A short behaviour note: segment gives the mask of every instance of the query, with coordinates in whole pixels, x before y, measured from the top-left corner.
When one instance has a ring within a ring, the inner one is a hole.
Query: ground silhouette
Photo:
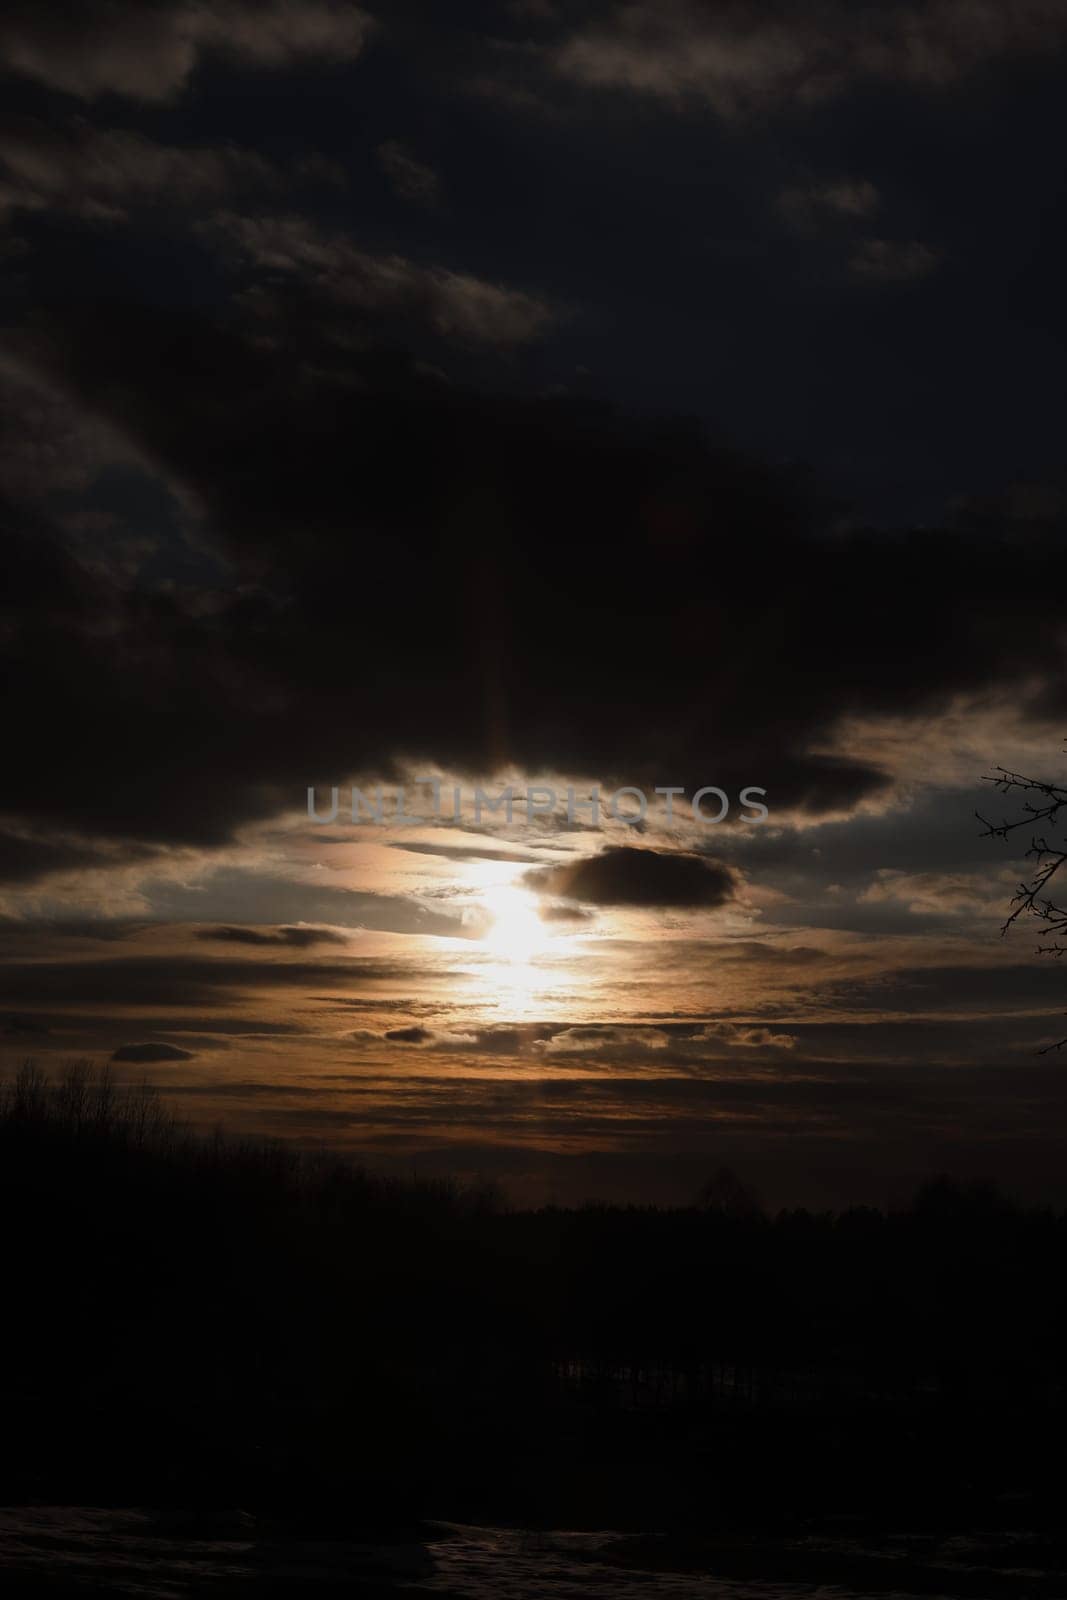
[[[493,1190],[381,1179],[333,1157],[184,1131],[151,1090],[122,1088],[107,1074],[76,1064],[55,1081],[26,1065],[0,1103],[0,1173],[5,1211],[2,1494],[5,1501],[246,1507],[256,1514],[319,1526],[358,1519],[377,1530],[424,1515],[536,1525],[664,1529],[789,1527],[828,1515],[941,1523],[1009,1514],[1031,1528],[1058,1514],[1063,1478],[1067,1218],[1014,1204],[993,1185],[931,1179],[903,1211],[766,1212],[738,1179],[718,1172],[694,1206],[510,1210]]]

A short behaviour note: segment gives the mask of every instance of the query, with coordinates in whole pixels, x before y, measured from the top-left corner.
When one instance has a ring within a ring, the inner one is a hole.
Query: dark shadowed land
[[[329,1157],[186,1135],[149,1091],[128,1092],[79,1067],[52,1083],[28,1066],[6,1090],[0,1122],[0,1170],[5,1207],[3,1399],[0,1558],[30,1591],[75,1592],[94,1582],[115,1593],[165,1570],[164,1592],[302,1593],[335,1583],[349,1592],[494,1593],[492,1573],[511,1574],[501,1593],[571,1593],[545,1576],[585,1571],[593,1593],[615,1593],[607,1568],[633,1593],[687,1594],[801,1594],[832,1583],[844,1594],[1062,1595],[1062,1540],[1067,1217],[1016,1207],[995,1188],[932,1180],[901,1213],[765,1214],[737,1181],[721,1173],[693,1208],[509,1211],[493,1191],[376,1180]],[[103,1576],[119,1551],[124,1579]],[[167,1508],[112,1513],[69,1508]]]

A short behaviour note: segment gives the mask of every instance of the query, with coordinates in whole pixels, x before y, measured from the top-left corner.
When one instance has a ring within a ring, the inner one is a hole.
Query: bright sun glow
[[[516,963],[526,962],[544,948],[547,941],[545,927],[534,909],[530,897],[520,889],[504,886],[490,889],[484,894],[484,903],[493,921],[485,937],[486,946],[498,955]]]

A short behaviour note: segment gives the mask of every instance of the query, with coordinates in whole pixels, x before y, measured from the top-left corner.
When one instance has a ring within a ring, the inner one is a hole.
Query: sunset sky
[[[1066,1030],[1067,966],[1038,958],[1029,928],[999,936],[1029,838],[985,839],[975,814],[1010,810],[981,779],[999,765],[1060,779],[1067,770],[1066,479],[1063,463],[1067,9],[1054,0],[765,4],[630,3],[95,0],[72,10],[37,0],[0,20],[0,495],[4,534],[5,769],[0,809],[0,1042],[6,1072],[31,1055],[50,1071],[80,1056],[162,1085],[189,1121],[350,1151],[379,1169],[495,1179],[517,1200],[686,1200],[725,1162],[775,1205],[896,1201],[932,1170],[995,1175],[1029,1196],[1063,1199],[1065,1053],[1037,1054]],[[459,820],[312,822],[306,796],[433,777],[463,792]],[[647,792],[644,822],[473,814],[474,786]],[[766,821],[670,819],[654,789],[765,789]]]

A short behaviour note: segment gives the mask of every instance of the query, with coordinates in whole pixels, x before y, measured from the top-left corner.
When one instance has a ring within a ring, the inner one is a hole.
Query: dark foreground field
[[[928,1533],[879,1535],[859,1525],[789,1536],[778,1533],[645,1538],[597,1530],[576,1532],[432,1523],[374,1538],[300,1533],[234,1511],[209,1514],[71,1507],[18,1507],[0,1513],[0,1577],[6,1594],[53,1597],[102,1593],[162,1597],[192,1594],[236,1600],[275,1596],[348,1596],[355,1600],[462,1596],[477,1600],[573,1600],[574,1595],[653,1597],[658,1600],[866,1600],[953,1596],[963,1600],[1063,1600],[1064,1545],[1027,1534],[1004,1532],[951,1536]]]
[[[124,1091],[79,1068],[54,1085],[27,1068],[5,1094],[0,1120],[0,1176],[5,1210],[0,1559],[12,1592],[294,1593],[635,1594],[747,1598],[810,1594],[830,1584],[839,1595],[1063,1596],[1064,1336],[1066,1220],[1014,1207],[994,1189],[932,1180],[903,1213],[765,1214],[724,1174],[694,1208],[509,1211],[493,1193],[378,1180],[328,1158],[184,1135],[150,1093]]]

